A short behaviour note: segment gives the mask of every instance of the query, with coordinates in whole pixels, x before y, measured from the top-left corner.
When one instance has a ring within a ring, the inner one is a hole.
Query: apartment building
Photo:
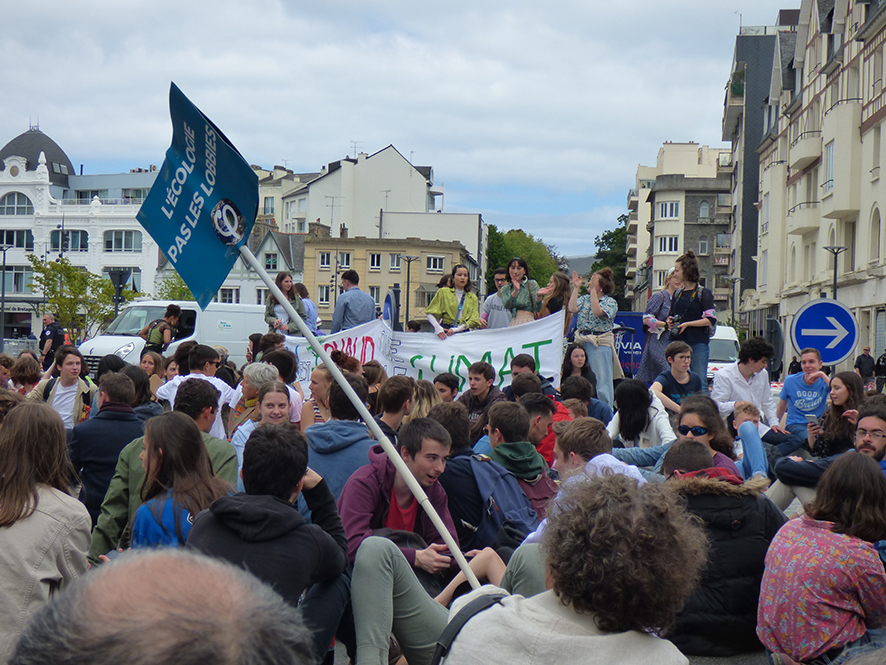
[[[772,68],[764,137],[758,149],[760,157],[759,241],[757,247],[758,273],[756,287],[743,304],[755,323],[754,313],[770,312],[788,329],[800,306],[821,296],[833,296],[833,282],[836,275],[839,300],[854,310],[861,332],[860,346],[870,345],[878,355],[883,351],[886,332],[886,257],[881,209],[886,201],[886,181],[880,179],[882,141],[881,126],[886,113],[886,92],[883,88],[883,62],[886,43],[886,2],[815,0],[802,2],[795,40],[780,34]]]

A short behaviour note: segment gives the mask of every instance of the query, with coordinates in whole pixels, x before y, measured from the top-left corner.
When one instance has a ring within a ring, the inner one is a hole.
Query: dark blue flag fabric
[[[157,178],[136,218],[158,245],[194,295],[201,308],[205,308],[213,299],[239,256],[239,248],[249,237],[258,209],[258,177],[249,165],[215,125],[192,104],[173,82],[170,89],[170,113],[173,126],[173,140]]]

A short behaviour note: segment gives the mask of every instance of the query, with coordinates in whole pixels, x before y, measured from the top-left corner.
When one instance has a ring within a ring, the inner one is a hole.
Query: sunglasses
[[[707,434],[709,430],[705,427],[699,426],[690,427],[685,425],[680,425],[678,428],[679,433],[682,435],[687,435],[691,432],[695,436],[702,436]]]

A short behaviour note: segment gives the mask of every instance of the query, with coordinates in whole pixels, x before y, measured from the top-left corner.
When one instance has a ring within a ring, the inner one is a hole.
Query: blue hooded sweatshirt
[[[309,444],[309,454],[308,463],[310,467],[326,480],[327,485],[337,501],[346,482],[357,469],[369,463],[368,453],[374,442],[371,438],[367,426],[361,421],[331,420],[325,423],[308,426],[306,433]]]

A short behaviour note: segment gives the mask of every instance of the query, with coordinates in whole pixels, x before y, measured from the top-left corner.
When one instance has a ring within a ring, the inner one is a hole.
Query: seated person
[[[785,378],[777,408],[777,416],[779,420],[787,412],[786,426],[788,431],[802,439],[807,438],[808,415],[821,418],[827,405],[827,398],[829,391],[829,378],[822,370],[821,354],[817,349],[806,348],[801,351],[801,372],[791,374]]]
[[[539,519],[544,519],[547,504],[557,493],[557,484],[548,477],[548,465],[532,443],[528,439],[530,425],[528,412],[520,404],[506,401],[492,406],[489,413],[488,431],[492,448],[490,457],[516,476],[517,480],[530,502]]]
[[[262,425],[251,434],[245,448],[242,475],[246,492],[220,498],[197,516],[189,533],[186,547],[240,566],[271,586],[293,606],[298,605],[303,592],[309,590],[301,605],[304,618],[315,637],[316,653],[323,653],[332,641],[349,596],[347,579],[339,579],[348,567],[346,538],[333,496],[324,480],[308,467],[308,447],[304,434],[297,429],[284,425]],[[292,507],[300,493],[304,495],[313,520],[310,524]]]
[[[502,391],[493,385],[495,378],[495,369],[488,363],[479,361],[472,364],[468,369],[468,380],[469,388],[456,399],[468,409],[469,418],[472,424],[476,422],[487,407],[500,401],[506,401],[507,399]]]
[[[700,584],[678,615],[676,623],[666,635],[686,655],[726,657],[762,648],[756,634],[757,608],[765,557],[769,544],[787,518],[763,495],[768,483],[764,478],[754,478],[746,482],[713,465],[708,448],[698,441],[680,439],[671,446],[664,458],[663,472],[668,479],[668,485],[685,499],[687,509],[700,518],[710,539],[708,562],[703,571]]]
[[[435,387],[440,395],[443,402],[451,402],[455,400],[458,394],[459,378],[452,373],[446,372],[437,375],[433,381]]]
[[[768,650],[797,661],[836,662],[855,662],[853,655],[857,649],[872,650],[886,645],[883,628],[886,624],[886,574],[873,543],[886,537],[886,482],[882,467],[866,454],[846,453],[830,465],[821,477],[815,499],[806,508],[806,516],[788,522],[775,536],[766,556],[757,617],[757,635]],[[871,418],[861,418],[858,430],[865,430],[863,440],[869,443]],[[770,662],[792,662],[780,657]],[[885,432],[877,426],[880,437]]]
[[[563,404],[570,413],[574,420],[581,418],[588,418],[588,409],[586,404],[580,400],[575,398],[571,398],[563,401]]]
[[[655,379],[651,386],[651,390],[670,413],[678,413],[683,398],[694,394],[704,394],[705,390],[704,382],[706,378],[701,377],[689,370],[692,354],[691,348],[686,342],[676,341],[670,343],[665,350],[665,355],[669,368]]]
[[[760,411],[766,424],[777,431],[782,431],[780,427],[767,369],[770,358],[774,356],[774,347],[762,337],[755,337],[745,341],[740,347],[738,361],[724,367],[714,374],[711,397],[716,403],[723,418],[732,413],[737,402],[748,401],[755,405]]]
[[[625,379],[619,383],[615,391],[615,402],[617,411],[608,425],[608,432],[613,441],[618,441],[625,448],[636,447],[649,448],[674,441],[676,437],[666,410],[662,404],[641,380]]]
[[[535,402],[526,402],[528,395],[543,396],[549,400],[554,407],[552,420],[547,423],[547,428],[541,435],[540,440],[535,440],[530,436],[530,440],[549,465],[553,463],[553,450],[555,435],[552,429],[553,423],[572,420],[572,415],[561,402],[544,393],[542,384],[537,375],[528,372],[519,374],[513,378],[512,383],[510,387],[515,400],[523,405],[532,414],[539,413],[538,409],[529,408],[527,404]],[[547,417],[549,410],[542,408],[540,414]]]
[[[539,380],[541,392],[548,396],[556,398],[559,396],[557,391],[549,381],[536,372],[536,363],[533,357],[528,354],[517,354],[512,360],[510,366],[512,378],[524,373],[534,374]],[[503,392],[508,400],[512,401],[516,401],[511,385],[504,387]]]
[[[469,619],[455,638],[447,662],[498,665],[532,662],[644,665],[684,665],[687,661],[672,644],[655,636],[672,623],[680,607],[693,590],[705,560],[705,537],[702,529],[690,520],[675,494],[657,485],[637,486],[635,480],[616,474],[591,483],[577,483],[564,503],[566,509],[553,516],[544,535],[547,591],[533,597],[509,596]],[[353,574],[352,595],[357,637],[357,662],[378,665],[388,664],[389,638],[392,629],[409,664],[431,663],[437,640],[447,624],[447,610],[425,594],[401,553],[387,539],[369,538],[360,549]],[[496,588],[485,587],[453,602],[452,617],[467,603]],[[645,551],[628,566],[623,565],[625,552]]]
[[[380,387],[377,400],[380,414],[375,418],[383,433],[388,437],[392,444],[396,446],[397,434],[405,417],[409,416],[413,409],[415,393],[415,380],[410,377],[399,375],[388,378]]]
[[[580,376],[571,376],[564,379],[560,388],[561,399],[565,402],[570,399],[580,399],[587,407],[587,416],[594,418],[608,425],[613,416],[612,409],[604,402],[595,397],[596,393],[590,381]]]

